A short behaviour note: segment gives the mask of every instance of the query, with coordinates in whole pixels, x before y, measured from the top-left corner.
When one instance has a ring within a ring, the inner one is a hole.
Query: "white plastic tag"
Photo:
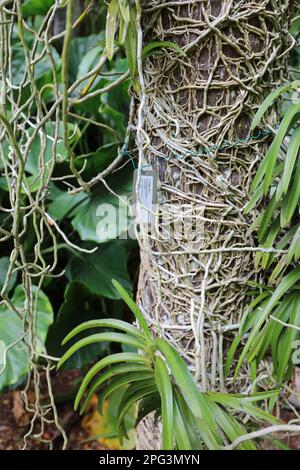
[[[134,176],[134,188],[135,192],[134,199],[134,207],[133,214],[136,219],[137,223],[149,224],[153,224],[154,218],[155,207],[157,200],[157,177],[156,172],[151,169],[149,170],[142,170],[138,179],[138,170],[135,171]],[[139,210],[136,208],[139,207]]]

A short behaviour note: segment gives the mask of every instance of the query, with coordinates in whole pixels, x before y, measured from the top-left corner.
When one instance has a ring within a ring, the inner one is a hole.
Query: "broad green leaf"
[[[22,3],[22,13],[25,19],[26,17],[40,15],[45,15],[51,7],[55,2],[55,0],[24,0]]]
[[[131,218],[129,212],[129,199],[132,195],[132,169],[131,165],[127,165],[125,169],[106,179],[109,188],[113,190],[116,195],[113,194],[101,183],[96,189],[92,190],[88,197],[72,212],[72,226],[78,233],[81,239],[85,241],[93,241],[99,244],[105,243],[111,240],[118,239],[121,235],[126,237],[131,224]]]
[[[161,404],[162,426],[163,430],[162,435],[162,444],[163,450],[174,450],[174,440],[173,436],[174,434],[173,411],[173,398],[172,385],[168,371],[165,363],[162,358],[158,357],[155,360],[154,369],[155,379],[157,386],[159,392],[161,397]]]
[[[118,156],[118,152],[119,142],[115,141],[99,147],[96,151],[85,154],[80,155],[76,160],[76,165],[83,175],[84,179],[89,180],[93,178],[96,174],[100,173],[108,167]],[[85,198],[88,195],[84,194]]]
[[[68,151],[64,144],[63,139],[64,131],[62,122],[59,122],[58,127],[54,121],[47,121],[44,127],[44,131],[37,134],[33,141],[29,151],[28,157],[26,163],[26,171],[35,176],[39,174],[42,164],[46,164],[45,175],[47,175],[54,159],[55,158],[56,163],[61,163],[69,159]],[[78,126],[68,122],[69,144],[72,144],[80,138],[81,134]],[[29,136],[33,136],[33,127],[27,130]],[[57,141],[55,147],[54,144],[56,131],[58,131]],[[46,144],[45,150],[43,152],[43,145]]]
[[[29,372],[29,355],[28,346],[26,342],[30,341],[30,336],[27,331],[27,327],[24,328],[23,319],[20,319],[14,311],[7,307],[2,303],[0,307],[0,371],[0,390],[17,382]],[[36,287],[32,286],[32,293],[33,303],[37,295],[36,327],[35,332],[37,340],[36,346],[36,350],[42,352],[41,344],[44,344],[49,327],[53,321],[53,314],[52,307],[48,298],[42,291],[38,291]],[[13,294],[11,301],[15,307],[22,311],[26,305],[24,292],[22,286],[18,285]],[[4,354],[7,347],[9,347],[6,355]],[[18,344],[14,344],[19,340]]]
[[[69,280],[79,282],[86,286],[92,294],[100,295],[112,299],[119,299],[120,297],[115,290],[111,281],[114,276],[117,279],[131,292],[132,288],[131,283],[127,269],[127,254],[125,248],[117,241],[99,248],[95,253],[89,254],[83,254],[78,252],[70,258],[66,273]]]
[[[51,203],[49,204],[48,211],[49,215],[55,220],[61,220],[65,218],[74,216],[74,211],[81,203],[89,198],[89,196],[83,192],[75,194],[71,194],[65,191],[62,191],[55,186],[51,185],[50,194]]]

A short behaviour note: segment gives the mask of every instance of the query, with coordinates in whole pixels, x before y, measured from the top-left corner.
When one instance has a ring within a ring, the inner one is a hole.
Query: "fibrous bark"
[[[237,329],[247,301],[247,281],[257,279],[253,266],[253,254],[255,240],[249,230],[253,217],[245,217],[243,209],[249,197],[250,182],[268,142],[268,134],[276,124],[276,113],[272,112],[265,126],[266,131],[250,137],[249,132],[252,117],[265,96],[276,86],[287,79],[286,56],[292,44],[288,31],[291,2],[287,0],[184,0],[176,1],[148,0],[143,3],[143,44],[155,41],[173,41],[185,52],[166,47],[158,54],[148,57],[144,64],[143,76],[145,83],[140,109],[143,119],[144,153],[140,166],[140,172],[148,164],[157,172],[159,178],[157,215],[154,229],[142,227],[139,236],[142,260],[138,298],[141,307],[155,334],[163,335],[178,349],[189,365],[202,390],[213,389],[221,391],[245,391],[249,385],[249,372],[245,366],[234,386],[232,376],[224,377],[224,358]],[[148,419],[141,424],[139,448],[153,449],[159,446],[153,420]]]

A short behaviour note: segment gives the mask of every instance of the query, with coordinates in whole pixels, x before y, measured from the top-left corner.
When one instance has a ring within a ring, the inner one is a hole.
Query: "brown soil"
[[[96,441],[85,443],[84,441],[89,437],[81,426],[81,419],[78,413],[74,412],[72,402],[73,402],[74,386],[80,378],[80,372],[76,371],[62,372],[54,375],[52,380],[54,395],[61,403],[57,405],[60,421],[68,436],[68,449],[73,450],[98,450],[104,448]],[[0,395],[0,450],[19,450],[23,448],[24,444],[23,438],[29,428],[30,420],[30,416],[25,412],[21,393],[18,391],[11,391]],[[52,441],[54,449],[62,449],[62,437],[54,425],[49,425],[43,434],[43,438]],[[38,441],[29,439],[27,443],[27,449],[32,450],[47,450],[49,446]],[[42,380],[41,391],[42,397],[46,390],[46,385]],[[31,400],[29,391],[29,402]]]

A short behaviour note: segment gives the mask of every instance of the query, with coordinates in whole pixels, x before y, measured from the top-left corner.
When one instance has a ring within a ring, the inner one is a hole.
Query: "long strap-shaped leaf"
[[[299,335],[299,331],[294,328],[290,327],[286,327],[286,330],[282,338],[283,342],[282,353],[280,354],[278,353],[278,366],[276,370],[277,383],[282,383],[288,374],[288,370],[291,363],[291,358],[293,350],[293,344],[295,340]],[[300,298],[299,293],[293,297],[295,298],[292,303],[292,310],[290,318],[290,325],[297,327],[300,327]]]
[[[232,442],[239,437],[247,433],[246,429],[228,412],[225,411],[219,406],[214,402],[211,402],[212,409],[213,411],[214,417],[220,428],[229,439]],[[244,450],[256,450],[256,446],[250,441],[244,442],[246,443],[241,444],[240,448]]]
[[[262,119],[262,118],[268,109],[276,100],[280,95],[290,90],[294,89],[298,89],[300,86],[300,81],[293,81],[295,82],[288,83],[283,85],[268,95],[268,96],[261,105],[253,119],[250,130],[253,131],[260,123]]]
[[[141,340],[145,340],[145,335],[135,327],[135,326],[121,320],[115,319],[98,319],[96,320],[92,320],[81,324],[76,327],[66,336],[62,342],[62,346],[79,333],[88,329],[97,328],[104,328],[102,327],[118,329],[125,332],[137,337]]]
[[[282,195],[286,193],[288,189],[299,152],[300,146],[300,125],[293,133],[292,137],[290,139],[288,146],[285,163],[283,175],[279,185],[276,192],[276,199],[279,200],[281,199]]]
[[[106,25],[106,50],[109,61],[113,58],[114,41],[116,29],[118,12],[119,12],[119,5],[118,0],[111,0],[109,4],[107,12]]]
[[[57,368],[61,367],[73,354],[83,347],[94,343],[105,342],[115,342],[125,344],[134,347],[134,348],[144,350],[146,345],[135,337],[128,334],[109,332],[104,333],[100,333],[92,335],[79,341],[72,346],[62,357],[57,364]]]
[[[127,439],[128,437],[125,431],[124,420],[126,415],[132,406],[139,402],[142,399],[157,392],[157,387],[154,379],[146,379],[136,383],[137,384],[131,384],[125,392],[119,406],[118,412],[118,416],[120,431],[120,437],[125,436]]]
[[[93,384],[85,398],[84,402],[81,409],[84,409],[90,398],[95,391],[105,382],[111,378],[123,374],[133,372],[146,372],[153,375],[153,372],[151,368],[145,364],[133,362],[132,364],[128,363],[113,367],[112,367],[103,373]],[[76,410],[82,397],[91,378],[86,381],[86,376],[78,392],[75,401],[74,407]],[[93,370],[93,376],[96,374]],[[100,370],[98,368],[97,372]]]
[[[181,414],[177,401],[174,396],[174,429],[177,449],[182,451],[193,450],[193,447],[190,441],[189,434],[186,428],[186,424]]]
[[[146,336],[150,338],[151,334],[145,319],[144,318],[142,313],[134,301],[129,295],[122,285],[115,280],[111,280],[115,288],[119,294],[128,306],[132,312],[135,316],[140,326],[144,332]]]
[[[269,413],[263,410],[257,406],[253,405],[252,401],[260,401],[279,393],[275,390],[274,390],[269,392],[261,394],[256,394],[252,396],[245,396],[239,395],[225,394],[214,392],[207,392],[208,397],[217,403],[221,404],[227,408],[231,408],[236,411],[241,411],[247,414],[260,420],[275,424],[280,423],[280,420],[273,416]]]
[[[276,136],[265,157],[268,162],[267,164],[263,186],[265,195],[267,194],[272,182],[273,178],[273,174],[276,162],[279,155],[280,149],[287,132],[294,118],[300,111],[300,104],[294,104],[288,109],[283,119],[277,132]]]
[[[281,227],[284,228],[290,223],[293,216],[298,206],[300,197],[300,183],[299,185],[300,177],[300,159],[299,157],[297,164],[294,176],[291,185],[290,183],[290,188],[284,198],[282,202],[281,213]]]
[[[161,404],[162,426],[163,427],[162,438],[163,450],[174,450],[174,433],[173,410],[173,396],[172,385],[168,370],[165,363],[161,357],[156,357],[154,367],[154,371],[157,387],[161,397]]]
[[[265,321],[273,309],[285,293],[294,285],[299,281],[300,277],[300,265],[287,275],[276,289],[267,304],[262,314],[257,321],[253,328],[244,348],[242,352],[236,368],[235,379],[241,366],[257,334]]]
[[[191,410],[196,417],[202,418],[202,413],[200,395],[200,391],[197,386],[186,364],[175,348],[174,348],[162,339],[157,339],[154,343],[158,350],[162,352],[170,368],[175,381],[182,393],[185,400],[188,404]]]

